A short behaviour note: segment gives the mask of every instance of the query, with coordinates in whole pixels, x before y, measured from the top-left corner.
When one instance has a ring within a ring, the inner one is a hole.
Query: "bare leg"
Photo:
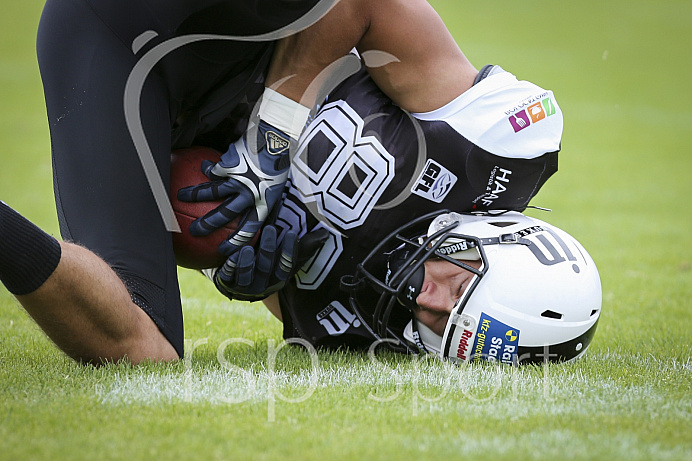
[[[132,302],[126,287],[110,267],[92,252],[77,245],[61,242],[62,256],[56,270],[37,290],[26,295],[16,296],[21,304],[59,348],[76,360],[97,363],[126,359],[135,364],[143,360],[166,361],[178,359],[177,353],[146,313]]]
[[[331,63],[350,52],[355,47],[362,54],[369,72],[379,87],[399,106],[412,112],[423,112],[436,109],[449,102],[471,87],[477,72],[461,51],[439,16],[426,0],[341,0],[326,16],[313,26],[300,33],[282,40],[277,46],[267,80],[268,87],[281,83],[275,90],[291,99],[309,107],[313,106],[315,94],[304,94],[310,83]],[[382,65],[393,58],[393,62]]]

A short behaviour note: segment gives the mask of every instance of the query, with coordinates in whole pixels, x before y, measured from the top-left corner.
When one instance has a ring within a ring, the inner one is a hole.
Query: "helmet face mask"
[[[350,292],[350,304],[363,325],[367,327],[375,339],[385,342],[389,348],[401,352],[419,353],[428,351],[423,343],[415,344],[404,338],[403,332],[406,326],[415,318],[414,310],[416,296],[420,291],[421,280],[413,282],[423,272],[425,262],[434,259],[443,259],[461,268],[481,274],[477,269],[438,251],[455,226],[453,222],[429,236],[426,235],[428,223],[441,213],[436,212],[424,216],[398,229],[383,240],[359,265],[355,275],[342,278],[342,286]],[[456,235],[453,237],[474,239],[475,237]],[[394,258],[401,259],[395,264],[391,264]]]
[[[568,234],[546,223],[515,212],[482,216],[444,212],[435,212],[422,217],[398,229],[382,241],[358,266],[356,274],[342,278],[342,284],[350,293],[351,307],[375,339],[400,352],[430,352],[455,362],[464,362],[479,359],[512,363],[570,360],[579,356],[586,350],[595,331],[601,308],[601,287],[597,269],[585,249]],[[417,319],[416,298],[420,293],[427,261],[441,261],[457,266],[473,275],[451,310],[442,337]]]

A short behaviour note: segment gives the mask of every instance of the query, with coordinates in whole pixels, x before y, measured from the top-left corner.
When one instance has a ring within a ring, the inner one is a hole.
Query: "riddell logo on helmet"
[[[556,107],[550,96],[530,105],[525,109],[520,110],[507,117],[515,133],[516,133],[556,113]],[[535,100],[531,99],[519,106],[520,107]]]
[[[447,256],[455,253],[468,250],[469,248],[467,241],[461,241],[448,246],[438,248],[437,253],[439,253]]]
[[[469,339],[473,337],[473,332],[468,330],[464,330],[461,336],[457,352],[457,358],[464,360],[468,360],[467,351],[470,348]]]

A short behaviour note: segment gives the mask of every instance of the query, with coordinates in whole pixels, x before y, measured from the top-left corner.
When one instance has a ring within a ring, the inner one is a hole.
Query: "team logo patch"
[[[520,131],[556,113],[556,108],[554,102],[549,96],[543,99],[530,105],[525,109],[516,112],[508,117],[508,119],[515,133]]]
[[[361,323],[356,316],[347,309],[338,301],[334,301],[327,306],[327,307],[317,314],[316,319],[326,330],[329,335],[334,336],[338,336],[344,333],[352,326],[356,328],[360,327]]]
[[[288,149],[290,144],[290,141],[273,131],[267,131],[265,135],[265,139],[267,144],[268,152],[273,155],[277,155],[282,153]]]
[[[426,164],[421,174],[412,188],[411,192],[436,203],[441,203],[454,186],[457,180],[457,176],[436,161],[429,159]]]
[[[520,330],[512,327],[482,312],[476,333],[475,343],[471,353],[474,359],[481,359],[491,361],[499,361],[506,364],[513,364],[517,353]]]

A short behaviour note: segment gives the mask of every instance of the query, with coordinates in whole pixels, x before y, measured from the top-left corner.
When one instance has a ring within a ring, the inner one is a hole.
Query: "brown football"
[[[173,232],[173,244],[177,265],[192,269],[201,269],[221,266],[226,259],[217,252],[218,245],[227,238],[231,232],[235,231],[239,221],[238,217],[224,227],[204,237],[194,237],[189,232],[189,225],[196,219],[217,207],[222,201],[196,202],[182,202],[177,199],[177,191],[184,187],[196,185],[210,181],[201,171],[202,160],[219,161],[221,153],[214,149],[207,147],[191,147],[174,151],[171,156],[171,181],[170,196],[172,207],[181,229],[180,233]]]

